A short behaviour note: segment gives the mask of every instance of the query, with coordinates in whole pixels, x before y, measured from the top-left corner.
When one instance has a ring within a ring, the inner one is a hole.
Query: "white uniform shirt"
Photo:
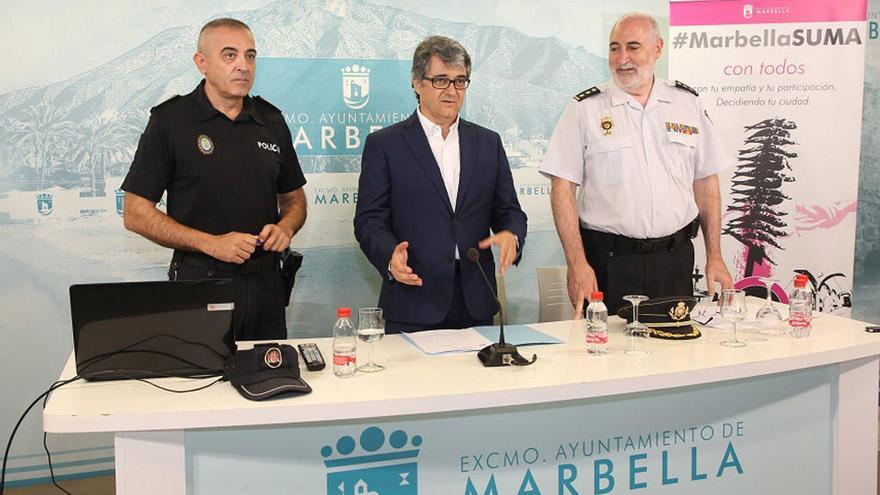
[[[676,87],[674,82],[656,79],[645,108],[611,81],[600,88],[600,93],[568,104],[561,115],[540,169],[542,175],[559,177],[581,186],[578,201],[578,209],[581,225],[585,228],[637,238],[656,238],[673,234],[691,222],[699,214],[693,192],[693,181],[713,175],[734,164],[733,156],[724,153],[719,137],[698,98],[688,91]]]
[[[438,165],[448,196],[453,211],[455,212],[460,173],[460,153],[459,136],[457,128],[460,121],[458,117],[451,126],[446,138],[443,138],[441,126],[435,124],[426,117],[417,108],[417,115],[428,140],[433,155]],[[457,245],[455,251],[455,259],[460,259]]]

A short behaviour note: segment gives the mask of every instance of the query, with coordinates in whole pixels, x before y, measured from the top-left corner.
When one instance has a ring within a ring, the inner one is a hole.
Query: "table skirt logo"
[[[371,426],[362,431],[357,442],[352,436],[346,435],[341,437],[336,441],[335,448],[329,445],[323,446],[320,451],[327,469],[327,495],[418,495],[417,459],[423,439],[418,434],[411,437],[403,430],[395,430],[386,438],[385,432],[379,427]]]
[[[53,194],[44,192],[42,193],[38,193],[36,197],[36,206],[37,212],[41,215],[47,216],[51,214],[54,208],[53,201]]]
[[[351,109],[355,110],[359,110],[363,108],[369,103],[370,95],[370,69],[356,64],[345,66],[342,70],[343,98],[345,105]]]

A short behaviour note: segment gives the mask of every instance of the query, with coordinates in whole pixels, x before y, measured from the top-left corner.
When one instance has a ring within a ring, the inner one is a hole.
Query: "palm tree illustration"
[[[727,210],[740,213],[728,221],[723,231],[744,245],[746,252],[743,278],[753,276],[756,267],[765,263],[776,264],[768,255],[768,246],[784,249],[777,240],[787,235],[784,218],[787,214],[778,207],[790,198],[782,191],[783,183],[795,181],[790,161],[799,155],[786,149],[797,144],[792,138],[791,131],[797,128],[796,122],[780,118],[770,118],[745,127],[747,135],[742,149],[738,150],[738,165],[734,174],[731,187],[732,203]]]
[[[111,111],[107,111],[83,125],[77,127],[72,140],[70,158],[72,163],[80,174],[88,177],[88,183],[86,189],[82,194],[89,196],[105,196],[104,186],[106,173],[110,170],[119,168],[121,164],[130,165],[134,149],[129,145],[130,137],[139,132],[132,121]]]
[[[38,104],[29,106],[25,111],[23,119],[10,118],[11,129],[9,133],[11,142],[19,151],[24,163],[18,166],[30,166],[39,178],[38,189],[44,189],[47,177],[51,175],[52,171],[64,160],[66,143],[73,133],[75,128],[74,123],[66,119],[63,110],[52,105],[49,101],[45,99]]]

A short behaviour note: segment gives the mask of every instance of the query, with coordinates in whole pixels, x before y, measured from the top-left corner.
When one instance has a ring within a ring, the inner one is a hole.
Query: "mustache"
[[[622,70],[637,69],[636,65],[632,63],[629,63],[625,64],[617,65],[616,70]]]

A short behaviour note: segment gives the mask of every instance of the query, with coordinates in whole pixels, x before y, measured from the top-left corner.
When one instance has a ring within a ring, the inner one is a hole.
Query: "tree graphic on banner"
[[[791,138],[791,131],[797,128],[797,123],[786,119],[772,118],[745,127],[747,135],[744,148],[738,151],[738,165],[733,177],[731,187],[732,203],[727,210],[740,213],[726,224],[723,233],[733,237],[745,246],[745,264],[743,278],[756,275],[755,270],[767,263],[776,265],[767,252],[769,245],[783,250],[777,239],[786,235],[787,223],[782,219],[788,214],[778,208],[783,202],[790,199],[782,190],[783,183],[795,181],[791,166],[791,160],[797,157],[797,153],[788,151],[787,147],[798,144]]]
[[[27,169],[33,172],[28,175],[38,179],[37,189],[44,189],[47,179],[65,161],[64,144],[73,134],[75,130],[74,123],[66,119],[64,111],[52,105],[46,98],[38,104],[31,106],[24,110],[24,119],[10,119],[10,132],[11,142],[18,148],[21,162],[10,164],[13,170]]]

